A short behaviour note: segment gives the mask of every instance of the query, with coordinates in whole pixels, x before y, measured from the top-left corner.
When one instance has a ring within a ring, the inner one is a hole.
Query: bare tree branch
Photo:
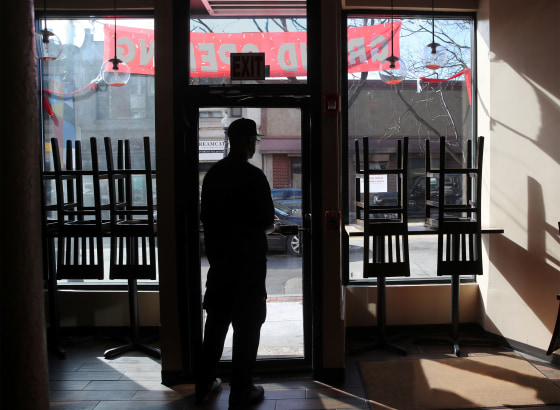
[[[194,19],[195,23],[196,22],[205,28],[206,28],[207,32],[213,32],[213,29],[210,27],[204,22],[200,19]]]

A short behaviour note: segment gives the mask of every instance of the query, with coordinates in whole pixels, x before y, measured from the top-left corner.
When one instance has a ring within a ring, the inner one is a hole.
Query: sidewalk
[[[267,317],[261,331],[261,339],[258,354],[258,358],[271,357],[302,357],[304,353],[303,338],[303,305],[301,296],[290,296],[285,296],[269,297],[267,300]],[[231,360],[232,354],[232,328],[230,327],[225,344],[222,359]]]

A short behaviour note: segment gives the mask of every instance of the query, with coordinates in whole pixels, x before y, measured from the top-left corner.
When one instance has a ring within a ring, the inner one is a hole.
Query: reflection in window
[[[191,19],[190,36],[190,84],[195,85],[230,84],[230,53],[265,52],[265,64],[268,68],[268,73],[264,81],[243,81],[243,83],[305,83],[307,78],[307,22],[306,18],[284,17],[256,18],[224,19],[220,18],[214,19],[206,17]]]

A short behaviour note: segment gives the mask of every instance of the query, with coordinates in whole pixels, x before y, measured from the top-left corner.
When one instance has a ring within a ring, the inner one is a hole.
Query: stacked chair
[[[107,209],[108,204],[101,205],[101,179],[107,177],[106,173],[99,173],[96,138],[90,138],[92,170],[84,170],[82,164],[82,150],[80,141],[76,141],[73,151],[71,141],[67,141],[66,154],[66,167],[62,168],[57,139],[53,138],[51,142],[53,152],[54,172],[56,191],[56,211],[57,215],[56,234],[58,240],[57,271],[57,279],[104,279],[103,237],[110,229],[109,220],[102,220],[102,208]],[[91,181],[93,189],[93,204],[85,204],[84,199],[84,183],[86,179]]]
[[[392,342],[397,336],[388,337],[386,327],[386,277],[403,277],[410,276],[410,271],[408,241],[408,225],[406,197],[407,193],[407,175],[408,137],[397,141],[396,167],[389,169],[372,169],[369,160],[369,140],[365,136],[362,141],[363,149],[363,162],[360,158],[359,140],[355,140],[356,164],[356,206],[357,224],[362,227],[364,232],[363,277],[368,278],[375,277],[377,281],[377,299],[376,310],[378,335],[372,343],[353,349],[350,353],[357,353],[376,348],[391,348],[406,355],[406,349]],[[369,183],[371,175],[384,175],[395,180],[397,193],[396,203],[379,205],[371,201]]]
[[[43,173],[45,209],[44,226],[47,239],[47,280],[49,292],[49,305],[51,332],[51,339],[59,356],[64,357],[65,353],[60,343],[59,311],[57,295],[57,280],[64,279],[76,280],[91,279],[103,279],[104,271],[103,239],[109,232],[109,220],[102,220],[102,210],[108,208],[108,204],[102,204],[101,199],[100,187],[107,174],[99,172],[96,138],[90,138],[91,158],[91,168],[84,169],[82,161],[82,146],[80,141],[76,141],[74,147],[71,141],[67,141],[66,146],[65,166],[63,166],[57,138],[51,138],[53,171]],[[54,185],[55,200],[47,203],[46,190]],[[84,188],[87,182],[93,191],[87,196]],[[47,213],[54,213],[56,218],[47,217]]]
[[[131,164],[130,149],[130,142],[126,140],[118,140],[116,168],[114,160],[111,139],[107,136],[104,141],[106,154],[109,185],[110,213],[111,247],[110,268],[109,275],[110,279],[128,279],[129,308],[131,329],[130,343],[105,351],[105,358],[112,358],[129,351],[136,350],[141,351],[155,358],[161,358],[160,350],[141,343],[139,333],[138,295],[137,284],[137,279],[156,279],[156,238],[157,234],[156,209],[153,199],[153,181],[155,174],[151,166],[149,138],[144,136],[144,169],[133,169]],[[133,186],[139,181],[141,186],[145,187],[145,202],[136,203],[133,192]]]
[[[446,154],[447,150],[447,142],[445,137],[441,137],[439,141],[439,168],[433,168],[431,164],[430,141],[426,140],[426,224],[430,227],[437,229],[438,243],[437,276],[451,276],[451,327],[449,337],[416,340],[417,344],[450,344],[453,348],[455,355],[460,356],[460,345],[496,344],[489,339],[468,339],[459,337],[459,327],[460,323],[459,310],[460,276],[483,275],[481,235],[481,210],[480,203],[484,140],[483,136],[478,138],[475,151],[471,140],[467,144],[466,167],[460,168],[451,168],[447,166]],[[449,176],[455,178],[460,177],[463,182],[463,197],[458,199],[445,198],[446,186],[453,179]],[[436,178],[438,182],[438,189],[437,193],[431,192],[430,178]]]
[[[118,157],[115,166],[110,138],[106,137],[104,142],[108,169],[100,171],[96,138],[90,138],[91,166],[84,169],[82,158],[82,146],[80,141],[67,141],[66,148],[65,165],[61,160],[57,138],[51,139],[53,171],[43,171],[43,225],[46,238],[46,279],[49,292],[50,338],[61,358],[65,353],[60,343],[60,323],[57,290],[57,280],[103,280],[105,276],[104,238],[110,238],[109,279],[127,279],[130,311],[131,339],[129,344],[105,351],[105,357],[112,358],[131,350],[138,350],[155,357],[160,358],[160,351],[140,343],[139,336],[137,279],[155,280],[157,271],[156,248],[157,229],[156,208],[154,201],[154,180],[156,173],[151,164],[149,136],[143,138],[144,166],[139,169],[132,169],[131,162],[130,142],[123,140],[118,141]],[[142,198],[135,197],[135,193],[142,193]]]

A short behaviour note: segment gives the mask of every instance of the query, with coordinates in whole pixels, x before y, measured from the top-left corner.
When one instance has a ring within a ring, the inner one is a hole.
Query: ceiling
[[[197,16],[234,17],[283,16],[291,17],[296,16],[305,16],[307,0],[190,0],[191,6],[191,16]]]

